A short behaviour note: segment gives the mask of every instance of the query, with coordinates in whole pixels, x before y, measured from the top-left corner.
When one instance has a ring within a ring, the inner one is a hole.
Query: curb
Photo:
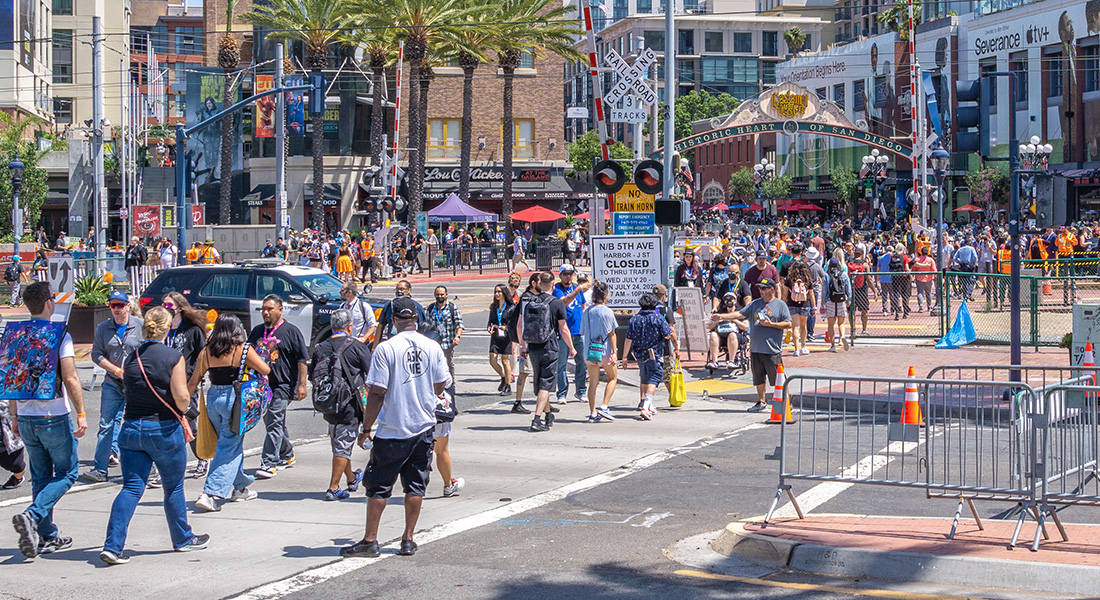
[[[971,557],[935,555],[915,552],[874,550],[797,543],[776,537],[747,532],[744,528],[745,523],[762,521],[762,516],[728,524],[710,545],[713,551],[726,557],[747,559],[755,563],[777,566],[812,574],[926,583],[965,587],[995,587],[1000,589],[1071,595],[1093,596],[1100,582],[1100,569],[1085,566]]]

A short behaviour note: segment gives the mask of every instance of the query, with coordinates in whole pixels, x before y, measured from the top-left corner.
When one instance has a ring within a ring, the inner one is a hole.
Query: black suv
[[[341,305],[339,294],[342,283],[325,271],[278,261],[260,260],[233,264],[180,266],[161,271],[140,296],[141,311],[160,305],[163,296],[170,292],[179,292],[198,310],[214,309],[220,314],[226,313],[238,316],[247,331],[262,322],[261,311],[262,299],[270,294],[276,294],[283,299],[283,318],[298,327],[311,347],[330,336],[329,315]],[[376,318],[386,301],[372,298],[363,298],[375,311]]]

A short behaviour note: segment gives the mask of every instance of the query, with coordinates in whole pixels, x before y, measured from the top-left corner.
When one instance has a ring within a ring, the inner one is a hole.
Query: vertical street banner
[[[266,96],[256,101],[254,122],[255,126],[254,137],[260,138],[275,137],[275,116],[276,102],[274,96]],[[274,88],[274,76],[269,74],[257,74],[255,82],[255,93],[261,93]]]
[[[205,207],[202,205],[192,205],[191,209],[192,213],[192,227],[196,227],[205,225]]]
[[[288,135],[298,137],[303,136],[305,131],[304,104],[304,99],[303,92],[299,91],[286,92],[286,130]],[[296,86],[305,84],[303,75],[292,75],[285,77],[286,86]]]
[[[172,204],[161,205],[161,225],[162,229],[171,229],[177,227],[176,216],[176,206]]]
[[[157,237],[161,235],[160,205],[137,205],[133,207],[134,235],[141,237]]]
[[[186,98],[186,118],[188,126],[192,126],[220,112],[223,106],[225,82],[225,73],[219,68],[202,67],[189,69],[187,75]],[[191,155],[194,166],[194,182],[199,191],[200,199],[205,198],[204,187],[220,182],[222,175],[220,171],[220,159],[222,128],[222,123],[217,121],[192,136],[187,142],[187,150]],[[232,171],[237,172],[242,169],[242,123],[240,113],[236,113],[233,118],[233,144]],[[238,97],[234,91],[234,100]]]
[[[645,293],[651,293],[654,285],[661,283],[661,249],[660,236],[629,235],[631,236],[592,236],[591,243],[593,278],[608,284],[610,295],[606,306],[615,309],[638,309],[638,299]]]

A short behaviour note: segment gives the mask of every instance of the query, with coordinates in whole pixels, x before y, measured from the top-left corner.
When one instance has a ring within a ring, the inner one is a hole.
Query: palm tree
[[[302,42],[305,47],[305,66],[313,73],[320,73],[327,65],[328,47],[337,43],[353,28],[354,20],[349,11],[350,6],[348,0],[266,0],[265,4],[254,3],[253,11],[241,17],[247,22],[269,30],[266,35],[272,39],[295,40]],[[313,227],[320,230],[323,226],[324,220],[323,192],[324,188],[323,115],[313,115],[312,120],[313,190]]]
[[[397,43],[391,29],[364,29],[360,28],[348,33],[343,40],[349,46],[361,48],[367,65],[372,74],[372,98],[370,146],[372,165],[380,165],[384,149],[383,138],[385,131],[384,117],[385,109],[383,98],[386,94],[386,68],[396,56]]]
[[[423,113],[415,108],[421,106],[421,67],[430,47],[441,44],[445,36],[457,33],[455,24],[463,20],[478,8],[466,6],[462,0],[354,0],[353,10],[361,19],[361,26],[370,29],[393,29],[397,38],[404,41],[404,58],[409,63],[408,94],[408,136],[409,146],[416,147],[418,142],[426,133],[426,124],[422,119]],[[409,160],[408,199],[409,213],[419,212],[422,208],[423,171],[413,168],[415,162],[423,159],[414,155]]]
[[[536,56],[552,53],[572,62],[580,62],[585,58],[573,48],[573,44],[582,31],[576,23],[564,20],[571,12],[571,8],[562,5],[554,0],[505,0],[498,6],[494,21],[500,24],[501,31],[496,43],[498,65],[503,73],[503,121],[502,126],[503,194],[504,198],[502,208],[506,231],[511,228],[512,198],[512,166],[514,143],[513,99],[515,70],[519,67],[523,53],[530,53]]]
[[[488,55],[499,35],[499,29],[493,25],[493,10],[480,10],[469,17],[455,36],[448,40],[446,53],[456,59],[463,72],[463,94],[461,132],[459,196],[464,203],[469,201],[470,168],[472,149],[472,139],[473,121],[472,117],[473,99],[473,77],[476,69],[482,64],[490,61]]]
[[[799,52],[801,51],[805,43],[806,35],[801,28],[794,26],[796,27],[791,27],[784,31],[783,37],[789,49],[794,57],[797,57]]]
[[[227,115],[222,118],[221,127],[220,165],[219,224],[226,225],[230,224],[231,216],[230,202],[231,198],[232,164],[234,133],[233,123],[234,115]],[[224,70],[223,109],[227,109],[233,104],[232,95],[232,73],[240,64],[240,46],[232,32],[232,24],[236,0],[226,0],[226,11],[225,33],[220,38],[217,58],[219,66]]]

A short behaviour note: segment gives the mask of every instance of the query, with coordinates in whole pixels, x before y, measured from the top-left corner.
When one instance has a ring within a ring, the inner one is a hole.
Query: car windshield
[[[323,294],[328,294],[330,300],[339,300],[342,283],[331,275],[320,273],[295,277],[296,281],[308,290],[315,296],[319,298]]]

